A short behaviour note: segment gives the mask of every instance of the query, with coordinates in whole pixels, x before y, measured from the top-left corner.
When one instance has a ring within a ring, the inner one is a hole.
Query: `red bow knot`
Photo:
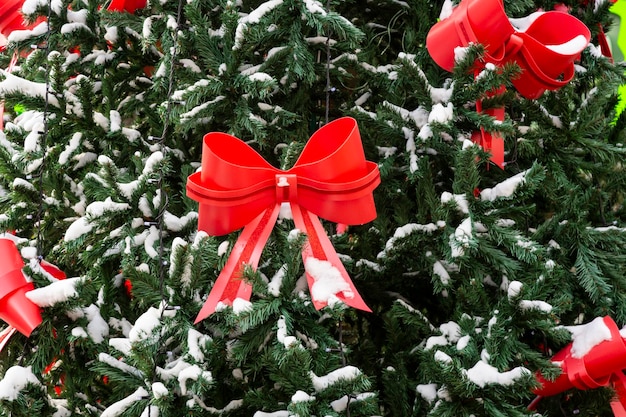
[[[574,356],[571,351],[573,346],[571,343],[552,357],[552,361],[561,363],[562,373],[553,381],[548,381],[540,374],[535,375],[537,380],[542,386],[533,392],[539,396],[528,409],[535,410],[538,399],[544,396],[552,396],[573,388],[581,390],[594,389],[612,384],[617,394],[611,403],[612,410],[616,417],[626,417],[626,378],[621,370],[626,369],[626,342],[622,337],[619,329],[614,321],[608,316],[603,318],[604,323],[610,331],[611,337],[595,346],[586,354],[581,357]]]
[[[196,323],[212,314],[220,302],[231,305],[236,298],[249,300],[252,286],[241,279],[244,265],[256,268],[263,248],[276,222],[281,205],[289,202],[296,228],[306,233],[307,240],[301,252],[314,306],[318,309],[328,305],[330,294],[354,308],[370,311],[356,290],[326,234],[318,216],[337,223],[353,225],[366,223],[377,217],[372,192],[380,182],[380,175],[376,163],[366,161],[356,121],[351,118],[341,118],[321,127],[310,139],[294,166],[288,170],[281,170],[272,166],[247,144],[234,136],[216,132],[205,134],[202,159],[202,171],[190,175],[187,184],[187,196],[200,203],[198,228],[212,235],[223,235],[244,227],[227,261],[197,318]],[[331,294],[312,290],[316,283],[335,273],[341,278],[334,284],[337,291]],[[312,268],[311,257],[323,262]],[[326,268],[326,274],[320,274],[320,269]]]

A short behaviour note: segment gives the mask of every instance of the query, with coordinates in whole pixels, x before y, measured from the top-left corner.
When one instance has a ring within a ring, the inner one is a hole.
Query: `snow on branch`
[[[0,83],[0,94],[4,95],[18,92],[27,96],[44,99],[46,95],[46,83],[41,83],[33,82],[14,75],[4,70],[0,70],[0,75],[4,79]],[[49,103],[56,107],[59,107],[59,101],[52,95],[48,95]]]
[[[31,384],[39,386],[41,385],[38,379],[32,372],[30,367],[12,366],[14,367],[9,368],[0,382],[0,400],[15,401],[18,397],[20,392],[26,388],[28,384]]]

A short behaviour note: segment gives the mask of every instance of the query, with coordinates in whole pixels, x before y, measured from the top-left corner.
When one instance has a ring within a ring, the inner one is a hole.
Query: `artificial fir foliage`
[[[618,87],[624,83],[623,68],[601,55],[597,37],[600,25],[610,30],[610,2],[564,1],[566,8],[592,31],[591,44],[582,52],[573,81],[532,101],[519,95],[510,81],[521,73],[515,65],[486,68],[478,78],[473,70],[485,47],[471,44],[450,73],[436,66],[425,46],[430,27],[450,14],[453,1],[178,0],[150,1],[132,13],[111,9],[105,0],[26,0],[22,9],[28,22],[44,21],[28,32],[11,33],[0,61],[6,69],[14,53],[20,58],[12,72],[0,72],[0,92],[5,101],[5,129],[0,134],[0,228],[17,243],[36,288],[28,297],[42,308],[43,322],[29,338],[16,333],[0,353],[0,416],[89,416],[438,416],[611,415],[611,389],[573,390],[531,404],[538,371],[550,379],[560,371],[549,359],[598,317],[611,316],[621,328],[626,322],[626,171],[623,167],[626,115],[615,115]],[[318,311],[312,306],[301,256],[304,235],[296,233],[290,216],[281,216],[266,244],[257,271],[247,268],[243,278],[253,285],[251,303],[235,301],[194,326],[194,320],[237,239],[237,232],[220,238],[197,231],[197,204],[186,195],[186,178],[200,168],[203,135],[223,131],[244,140],[275,166],[286,170],[294,164],[310,135],[328,121],[345,116],[357,119],[367,160],[377,162],[382,182],[375,191],[377,220],[339,232],[329,221],[323,224],[354,284],[373,313],[362,312],[337,304]],[[488,152],[471,142],[472,132],[482,128],[505,137],[505,169],[490,165]],[[508,0],[503,3],[508,17],[518,18],[555,7],[552,1]],[[39,256],[59,266],[69,277],[58,282],[40,267]],[[475,110],[477,99],[487,107],[505,106],[503,122]]]

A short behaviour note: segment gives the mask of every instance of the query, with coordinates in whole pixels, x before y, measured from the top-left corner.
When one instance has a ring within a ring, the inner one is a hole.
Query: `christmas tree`
[[[0,95],[5,102],[0,137],[0,252],[0,316],[6,323],[0,351],[0,416],[47,416],[425,416],[624,415],[626,346],[618,329],[626,323],[626,171],[623,166],[626,116],[615,111],[624,68],[611,59],[604,33],[612,27],[611,2],[498,0],[427,1],[207,0],[19,0],[0,7],[0,31],[6,40],[0,55]]]

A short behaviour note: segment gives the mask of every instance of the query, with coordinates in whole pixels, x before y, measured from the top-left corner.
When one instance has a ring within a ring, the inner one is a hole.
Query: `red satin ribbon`
[[[107,9],[107,10],[112,11],[125,11],[129,13],[133,13],[137,10],[146,7],[146,0],[112,0]]]
[[[17,62],[18,58],[18,54],[19,53],[15,52],[8,66],[6,72],[11,73]],[[4,129],[3,121],[4,117],[4,111],[5,105],[4,101],[0,101],[0,131],[3,131]]]
[[[615,417],[626,417],[626,378],[621,370],[626,369],[626,343],[620,334],[619,329],[614,321],[608,316],[603,319],[611,334],[611,339],[600,343],[584,356],[580,358],[573,357],[571,353],[572,343],[556,354],[551,360],[561,363],[562,373],[555,381],[547,381],[540,373],[536,377],[543,387],[533,391],[539,396],[527,409],[534,410],[540,398],[544,396],[552,396],[573,388],[581,390],[593,389],[610,385],[615,389],[616,397],[612,400],[611,405]]]
[[[356,120],[346,117],[331,122],[313,134],[294,166],[288,170],[280,170],[272,166],[247,144],[234,136],[213,132],[204,136],[202,171],[191,175],[187,183],[187,195],[200,203],[198,228],[212,235],[224,235],[244,227],[227,261],[197,318],[196,323],[212,314],[220,302],[231,306],[236,297],[249,301],[252,287],[242,279],[243,268],[246,264],[256,269],[264,246],[273,228],[282,203],[289,203],[296,228],[306,233],[307,240],[301,252],[313,303],[317,310],[327,305],[327,299],[317,297],[315,272],[310,268],[313,258],[323,262],[324,267],[334,267],[343,281],[335,296],[349,306],[366,311],[371,311],[359,295],[328,238],[318,216],[334,222],[349,225],[362,224],[374,220],[376,214],[372,191],[380,182],[380,175],[376,164],[365,159]]]
[[[502,169],[504,169],[504,139],[499,132],[489,132],[481,127],[480,130],[472,133],[472,141],[480,146],[487,151],[491,153],[490,160],[497,166]],[[504,121],[505,110],[503,106],[494,108],[483,109],[482,100],[478,100],[476,103],[476,111],[479,113],[483,113],[491,116],[500,121]],[[491,97],[504,92],[505,88],[506,87],[502,86],[493,93],[488,95]],[[487,169],[490,167],[487,164]]]

